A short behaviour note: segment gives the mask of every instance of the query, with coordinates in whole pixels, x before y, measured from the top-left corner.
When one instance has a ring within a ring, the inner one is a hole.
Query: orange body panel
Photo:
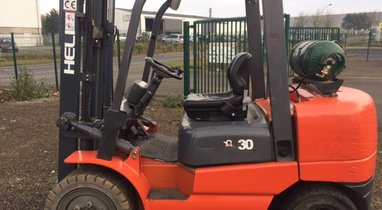
[[[374,102],[367,94],[361,91],[349,88],[341,88],[338,97],[326,97],[318,96],[313,100],[295,104],[296,134],[297,133],[299,157],[300,162],[325,161],[347,161],[364,159],[369,157],[376,151],[377,141],[377,122]]]
[[[194,177],[194,170],[181,166],[177,164],[167,163],[149,159],[142,158],[142,172],[147,179],[150,183],[151,188],[156,189],[177,189],[185,195],[187,196],[191,195],[193,189]]]
[[[311,162],[304,162],[300,163],[300,176],[301,180],[308,181],[324,181],[337,182],[354,183],[363,182],[368,180],[374,175],[376,168],[377,153],[376,152],[371,156],[365,159],[350,161],[333,161]]]
[[[218,209],[222,210],[229,209],[267,209],[274,195],[278,194],[298,181],[298,165],[296,162],[284,163],[271,163],[240,165],[225,166],[191,169],[178,164],[172,164],[144,158],[140,158],[139,155],[134,159],[132,154],[126,159],[115,157],[110,161],[101,160],[97,158],[97,152],[93,151],[77,151],[68,157],[65,162],[70,164],[91,164],[103,166],[111,169],[119,173],[128,179],[136,189],[142,199],[145,210],[182,209],[182,210],[191,209]],[[166,200],[152,200],[148,199],[148,194],[151,189],[177,189],[189,197],[187,200],[180,201]],[[139,154],[139,150],[135,150],[131,153]]]
[[[327,97],[317,96],[312,100],[301,103],[294,103],[296,126],[296,131],[298,146],[298,156],[300,164],[300,172],[302,180],[328,181],[341,182],[362,182],[367,180],[374,176],[376,160],[377,140],[377,122],[375,104],[369,95],[359,90],[344,87],[340,89],[337,97]]]
[[[291,94],[291,113],[293,113],[293,117],[297,142],[297,155],[300,168],[300,179],[307,181],[316,181],[339,182],[354,183],[367,181],[374,176],[376,162],[377,140],[377,124],[376,111],[374,102],[370,96],[362,91],[350,88],[343,87],[339,89],[338,96],[331,97],[327,97],[302,89],[299,90],[299,98],[295,93]],[[269,100],[265,99],[255,101],[271,119],[271,113]]]
[[[298,181],[298,166],[296,162],[291,162],[289,163],[266,163],[242,165],[224,166],[204,168],[197,169],[195,173],[194,189],[194,193],[199,194],[225,194],[248,195],[274,195],[278,194]]]
[[[150,190],[150,184],[146,177],[141,173],[140,158],[139,150],[135,150],[131,152],[137,155],[136,159],[132,158],[132,154],[126,159],[116,156],[113,157],[111,161],[102,160],[97,158],[97,151],[77,151],[73,153],[68,157],[66,158],[64,162],[70,164],[88,164],[102,166],[113,170],[117,172],[123,176],[128,180],[129,180],[136,190],[141,197],[146,197]]]

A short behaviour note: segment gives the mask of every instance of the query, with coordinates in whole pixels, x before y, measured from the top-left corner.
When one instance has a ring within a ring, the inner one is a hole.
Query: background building
[[[9,37],[11,32],[13,32],[15,36],[16,43],[20,46],[37,46],[42,44],[41,29],[41,19],[39,5],[39,0],[11,0],[7,1],[2,1],[0,16],[0,37]]]
[[[165,34],[176,33],[183,34],[183,22],[188,21],[191,25],[195,20],[200,20],[207,19],[208,17],[188,15],[176,14],[166,13],[163,17],[163,21],[161,27],[160,34]],[[116,8],[115,15],[115,24],[119,30],[122,36],[126,35],[131,16],[131,9],[124,9]],[[153,25],[156,14],[156,12],[143,11],[141,16],[140,25],[137,34],[140,35],[145,32],[151,33]]]

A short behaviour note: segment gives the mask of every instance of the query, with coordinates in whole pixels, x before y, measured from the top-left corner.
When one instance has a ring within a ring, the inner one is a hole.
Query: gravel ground
[[[58,98],[52,98],[30,102],[26,102],[8,103],[0,104],[0,162],[1,166],[0,181],[0,203],[1,209],[42,209],[47,193],[56,181],[57,137],[58,131],[54,124],[58,111]]]
[[[58,130],[55,125],[55,121],[58,115],[58,97],[30,102],[0,103],[0,172],[0,209],[5,210],[11,209],[20,210],[42,209],[48,192],[56,184],[57,168],[57,158]],[[163,119],[158,128],[165,133],[171,135],[176,135],[180,120],[183,114],[182,110],[167,110],[161,107],[156,107],[150,106],[147,110],[147,116],[156,119]]]

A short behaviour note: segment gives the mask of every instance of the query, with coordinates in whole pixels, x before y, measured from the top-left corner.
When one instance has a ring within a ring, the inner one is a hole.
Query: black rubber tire
[[[45,210],[89,209],[128,210],[135,210],[134,196],[130,192],[129,190],[125,189],[125,185],[123,184],[115,177],[106,172],[92,170],[86,169],[79,169],[73,172],[55,186],[53,190],[48,195],[45,205]],[[90,209],[87,205],[91,205]]]
[[[316,185],[313,185],[308,188],[304,188],[295,192],[291,195],[289,195],[281,205],[283,210],[344,210],[357,210],[356,205],[351,201],[347,195],[333,187]]]

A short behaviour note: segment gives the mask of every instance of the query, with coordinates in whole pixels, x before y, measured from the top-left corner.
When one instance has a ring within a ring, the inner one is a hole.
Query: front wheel
[[[79,169],[70,174],[53,188],[53,189],[49,194],[45,206],[45,210],[55,209],[60,210],[80,210],[84,209],[107,210],[135,210],[131,194],[128,193],[122,183],[118,179],[100,171],[96,171]]]
[[[283,206],[282,210],[357,210],[357,208],[353,202],[349,198],[347,195],[336,189],[328,186],[316,186],[311,186],[313,187],[303,189],[293,193],[293,195],[287,197],[287,199],[281,205]]]

